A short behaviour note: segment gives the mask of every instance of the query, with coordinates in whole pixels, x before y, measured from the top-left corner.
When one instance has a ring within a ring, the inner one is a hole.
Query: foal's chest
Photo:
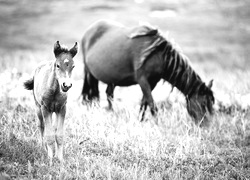
[[[44,93],[42,97],[42,101],[41,104],[45,106],[50,112],[56,112],[60,111],[60,110],[64,105],[65,107],[65,105],[67,101],[67,94],[65,93],[57,93],[47,92],[45,93]]]

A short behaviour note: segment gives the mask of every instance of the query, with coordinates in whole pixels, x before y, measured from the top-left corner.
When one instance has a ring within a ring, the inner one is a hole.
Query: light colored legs
[[[38,123],[38,127],[40,131],[41,135],[41,142],[43,146],[44,144],[43,138],[44,136],[44,123],[43,116],[41,110],[40,106],[39,108],[38,106],[36,110],[39,121]]]
[[[66,106],[65,106],[63,107],[62,107],[60,111],[56,113],[56,133],[55,137],[56,143],[56,158],[57,156],[60,161],[63,161],[63,142],[64,142],[63,138],[64,130],[63,128],[64,122],[66,111]]]
[[[60,161],[63,161],[63,132],[64,134],[63,128],[66,111],[66,107],[64,106],[61,108],[59,112],[56,112],[56,124],[55,122],[56,129],[54,129],[52,121],[52,113],[47,110],[45,106],[41,106],[41,107],[37,109],[37,115],[39,119],[39,128],[41,132],[42,142],[47,150],[48,156],[50,160],[50,164],[52,164],[53,152],[53,147],[55,142],[56,146],[56,150],[55,155]]]
[[[53,152],[53,147],[55,140],[54,134],[55,134],[52,124],[52,113],[47,110],[45,106],[41,106],[41,111],[43,116],[44,122],[44,134],[45,146],[47,149],[48,156],[50,160],[50,164],[52,164]]]

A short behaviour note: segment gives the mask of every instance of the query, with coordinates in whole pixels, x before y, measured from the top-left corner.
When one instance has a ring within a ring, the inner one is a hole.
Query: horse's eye
[[[57,68],[60,68],[60,66],[61,65],[57,64]]]

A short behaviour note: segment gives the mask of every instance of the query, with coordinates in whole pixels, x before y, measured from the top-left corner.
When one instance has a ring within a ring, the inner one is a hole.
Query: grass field
[[[250,179],[250,72],[249,53],[250,45],[249,2],[245,0],[234,1],[202,0],[198,2],[193,0],[165,1],[127,1],[123,0],[115,1],[109,0],[101,1],[59,0],[61,1],[0,0],[0,101],[0,178],[21,180],[32,179],[127,179],[162,179],[166,180],[193,179],[201,180],[220,179]],[[34,112],[34,103],[32,92],[23,89],[22,84],[24,80],[28,78],[32,71],[40,61],[54,58],[52,51],[53,45],[57,39],[71,48],[75,41],[80,42],[85,29],[93,22],[101,18],[113,19],[128,25],[137,25],[139,21],[146,21],[156,26],[163,31],[168,31],[190,59],[194,68],[204,81],[214,80],[213,90],[216,98],[215,113],[206,127],[197,127],[187,114],[185,100],[182,94],[175,89],[170,95],[170,86],[166,83],[159,82],[153,94],[159,113],[157,117],[159,124],[154,123],[154,118],[147,111],[146,122],[140,123],[138,119],[139,102],[142,95],[138,86],[115,89],[114,112],[109,112],[104,109],[107,105],[105,94],[105,86],[101,84],[101,102],[89,107],[82,105],[79,98],[82,86],[82,55],[80,51],[75,58],[76,64],[73,75],[74,83],[69,95],[68,107],[65,124],[65,143],[64,154],[65,160],[61,165],[57,159],[53,159],[53,165],[49,166],[48,157],[39,140],[40,134],[37,125],[37,118]]]

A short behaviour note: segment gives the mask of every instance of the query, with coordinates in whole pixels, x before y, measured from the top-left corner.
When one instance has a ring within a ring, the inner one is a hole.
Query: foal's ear
[[[73,58],[77,53],[78,49],[77,43],[76,41],[74,47],[72,47],[69,51]]]
[[[59,41],[57,41],[54,46],[54,51],[55,57],[59,56],[61,52],[61,47],[59,43]]]

